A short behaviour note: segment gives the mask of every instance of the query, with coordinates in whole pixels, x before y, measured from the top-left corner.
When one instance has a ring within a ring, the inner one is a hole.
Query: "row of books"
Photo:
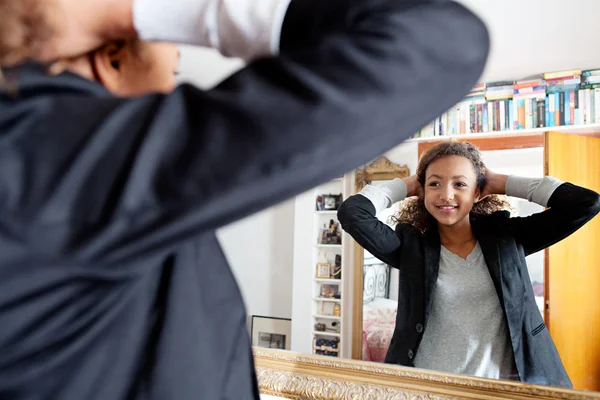
[[[586,71],[574,70],[547,73],[533,79],[518,81],[507,81],[476,85],[473,89],[463,100],[415,134],[415,137],[425,137],[446,136],[473,133],[500,132],[510,130],[576,125],[583,125],[600,123],[600,69]]]

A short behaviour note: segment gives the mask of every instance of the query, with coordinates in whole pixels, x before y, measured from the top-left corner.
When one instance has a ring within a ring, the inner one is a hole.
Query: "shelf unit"
[[[530,136],[538,136],[550,131],[570,134],[583,135],[592,135],[596,136],[600,130],[600,123],[593,123],[595,124],[575,125],[568,125],[549,127],[500,131],[458,134],[453,135],[431,136],[406,139],[406,142],[431,142],[454,138],[463,140],[493,138],[504,138]]]
[[[324,298],[316,296],[317,297],[313,297],[312,300],[317,302],[324,301],[336,303],[341,303],[341,299],[334,299]]]
[[[337,208],[346,196],[344,192],[344,178],[336,178],[317,187],[313,191],[313,235],[314,239],[312,247],[312,296],[311,319],[312,353],[319,355],[326,355],[334,357],[343,357],[342,344],[344,340],[342,327],[346,324],[342,311],[344,292],[343,288],[345,264],[343,255],[342,231],[337,218]],[[330,195],[334,196],[341,195],[334,209],[319,209],[317,198],[321,197],[320,207],[333,206],[325,201],[325,196]],[[334,276],[334,269],[336,262],[340,269],[339,279]],[[332,225],[337,227],[334,234],[330,229]],[[324,237],[324,232],[329,232],[330,238]],[[327,243],[326,241],[338,241],[340,243]]]
[[[313,331],[313,335],[318,336],[341,338],[341,334],[338,333],[322,332]]]
[[[315,278],[315,281],[319,283],[330,284],[336,284],[341,280],[335,279],[319,278]]]

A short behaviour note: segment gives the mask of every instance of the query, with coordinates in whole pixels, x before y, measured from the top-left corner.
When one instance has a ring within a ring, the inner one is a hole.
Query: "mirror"
[[[269,343],[254,339],[256,352],[278,347],[283,334],[289,351],[278,352],[277,358],[324,356],[330,366],[351,359],[367,368],[397,368],[383,362],[394,329],[401,276],[396,268],[390,268],[362,249],[338,226],[337,209],[340,193],[345,200],[368,184],[381,185],[396,177],[405,177],[414,174],[420,155],[434,144],[437,140],[414,140],[402,144],[374,162],[317,187],[271,210],[241,222],[220,236],[246,300],[249,319],[255,319],[251,330],[268,335]],[[597,249],[600,218],[596,218],[568,239],[527,257],[527,269],[541,320],[545,321],[575,388],[595,392],[600,377],[598,355],[598,313],[600,301],[595,288],[600,280],[600,253]],[[581,179],[599,179],[590,171],[600,170],[600,156],[589,136],[583,137],[585,144],[577,143],[581,136],[537,133],[533,135],[469,139],[483,151],[484,161],[494,172],[532,177],[540,177],[549,174],[599,191],[600,181],[586,183]],[[523,200],[511,199],[518,215],[527,215],[541,211],[542,207]],[[389,223],[389,216],[398,210],[399,203],[377,217]],[[398,367],[406,374],[424,375],[422,370],[409,367]],[[475,377],[463,375],[464,382],[481,382]],[[571,169],[570,160],[582,164],[582,169]],[[447,377],[453,374],[432,370],[432,374]],[[501,384],[522,384],[515,381],[501,380]],[[576,151],[579,157],[564,157],[565,152],[571,154]],[[589,247],[580,251],[579,244]]]
[[[600,281],[600,275],[596,267],[600,254],[596,243],[600,236],[600,221],[597,217],[568,238],[547,249],[536,252],[526,257],[529,280],[540,317],[552,338],[575,389],[596,391],[600,390],[600,300],[596,288]],[[391,268],[354,242],[354,274],[352,359],[383,363],[395,329],[398,303],[399,280],[403,279],[396,268]],[[600,162],[595,154],[600,154],[600,138],[554,133],[547,133],[540,144],[527,149],[506,149],[507,143],[493,145],[491,138],[487,145],[482,146],[484,161],[489,168],[498,173],[532,177],[548,175],[598,191],[600,187],[600,180],[593,171],[600,171]],[[359,193],[366,183],[376,187],[390,181],[388,175],[394,170],[408,172],[406,166],[402,167],[383,157],[366,168],[356,172],[355,193]],[[543,211],[543,207],[522,199],[510,198],[514,216],[526,216]],[[397,213],[401,205],[400,201],[376,216],[378,220],[393,227],[390,217]],[[576,146],[581,157],[578,161],[568,160],[563,156]],[[423,144],[419,150],[419,155],[430,147],[432,143]],[[583,151],[583,146],[592,146],[593,150]],[[581,166],[582,159],[586,161],[587,165]],[[396,173],[398,177],[407,176]],[[588,155],[592,155],[588,164]],[[544,383],[543,376],[539,383]]]
[[[395,328],[399,282],[399,271],[395,268],[389,266],[371,254],[354,241],[354,256],[353,331],[352,358],[366,361],[383,363]],[[355,193],[359,192],[367,185],[379,186],[396,178],[403,178],[411,176],[411,172],[407,165],[395,164],[384,156],[374,162],[355,172]],[[390,218],[399,210],[401,204],[397,203],[377,215],[379,220],[393,228],[393,224]]]
[[[356,290],[362,296],[362,283],[357,287],[353,274],[363,275],[364,263],[355,261],[354,244],[348,234],[342,233],[342,246],[338,248],[316,247],[318,232],[335,215],[315,214],[315,199],[319,194],[342,193],[346,197],[356,191],[353,170],[342,179],[325,184],[278,206],[221,230],[219,237],[241,288],[246,302],[250,332],[252,316],[266,316],[284,324],[291,319],[291,351],[270,351],[261,347],[257,359],[261,389],[268,389],[284,397],[307,398],[342,398],[342,394],[371,393],[384,393],[379,398],[472,398],[529,398],[596,399],[600,396],[590,393],[564,391],[503,381],[496,382],[396,367],[385,364],[343,360],[353,358],[362,359],[362,327],[356,328],[356,314],[363,311],[363,299],[354,295]],[[492,52],[481,82],[490,82],[532,76],[540,72],[565,70],[573,67],[592,68],[599,66],[597,53],[589,50],[589,42],[597,33],[594,10],[598,6],[590,0],[576,7],[556,0],[551,4],[538,2],[513,2],[509,4],[487,0],[460,0],[481,16],[489,27],[492,40]],[[593,358],[598,349],[587,350],[595,343],[600,343],[600,330],[590,331],[590,327],[598,326],[600,315],[597,294],[600,277],[589,270],[587,274],[579,274],[582,264],[573,259],[581,252],[568,252],[570,242],[550,248],[550,258],[544,251],[528,257],[527,261],[540,309],[550,300],[550,306],[543,314],[557,347],[572,346],[576,349],[560,354],[571,375],[574,368],[584,380],[575,387],[599,391],[591,386],[600,379],[600,362]],[[325,357],[312,357],[317,312],[334,313],[333,307],[322,311],[314,299],[320,291],[316,276],[319,257],[325,264],[336,265],[335,255],[341,255],[342,275],[337,285],[341,293],[341,317],[326,316],[325,321],[337,322],[341,333],[321,331],[323,338],[339,337],[339,351]],[[492,146],[484,140],[475,140],[477,145],[488,152],[490,165],[500,165],[504,158],[521,161],[522,176],[534,176],[544,173],[544,137],[520,132],[517,137],[501,134]],[[242,66],[242,61],[222,58],[204,49],[184,49],[181,79],[185,78],[208,88]],[[385,156],[394,164],[407,167],[414,173],[419,155],[431,142],[405,143]],[[533,45],[523,37],[533,37],[555,25],[546,23],[556,15],[571,15],[568,34],[553,35],[552,40],[540,41]],[[537,17],[515,29],[506,29],[506,22],[514,18],[514,10]],[[396,284],[396,269],[383,275],[389,284],[388,300],[393,301]],[[269,346],[282,346],[278,338],[284,328],[269,327]],[[594,176],[599,166],[584,163],[579,157],[584,147],[570,150],[577,155],[574,160],[588,166],[588,176]],[[586,229],[576,237],[599,243],[600,236]],[[504,155],[520,148],[526,149],[517,157]],[[367,386],[350,386],[348,377]],[[533,161],[539,166],[535,171],[526,170]],[[374,385],[387,391],[369,391]],[[533,148],[539,152],[534,157],[527,151]],[[207,68],[196,68],[197,59]],[[597,250],[585,253],[597,257]],[[526,213],[535,210],[526,211],[520,203],[519,210]],[[589,128],[600,131],[598,124]],[[329,380],[333,373],[339,380]],[[600,265],[600,259],[596,258],[593,264]],[[566,132],[574,127],[562,127]],[[254,327],[266,327],[257,322]]]

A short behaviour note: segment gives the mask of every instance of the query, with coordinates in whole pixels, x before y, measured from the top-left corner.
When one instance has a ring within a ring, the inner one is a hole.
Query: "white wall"
[[[600,2],[595,0],[458,0],[482,18],[487,25],[491,38],[491,52],[481,82],[499,81],[506,79],[521,79],[530,75],[575,68],[590,69],[600,67],[600,55],[594,51],[589,51],[591,43],[595,43],[600,37],[597,20],[600,10]],[[520,18],[527,18],[527,23],[519,23]]]
[[[218,230],[218,237],[242,292],[246,305],[248,315],[259,315],[286,318],[292,318],[293,264],[294,201],[290,200]]]
[[[313,189],[296,197],[295,204],[295,221],[293,241],[294,245],[293,262],[297,268],[293,268],[293,283],[294,289],[292,295],[292,337],[291,350],[297,353],[308,354],[312,353],[312,319],[314,272],[313,244],[315,243],[314,228],[314,214],[315,194]]]
[[[202,88],[207,89],[212,87],[244,66],[243,61],[239,59],[227,58],[221,56],[218,52],[209,49],[186,46],[179,46],[181,54],[181,59],[179,69],[179,81],[183,81],[192,83]]]

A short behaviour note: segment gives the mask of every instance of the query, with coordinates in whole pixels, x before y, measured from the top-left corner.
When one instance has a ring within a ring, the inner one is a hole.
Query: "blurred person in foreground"
[[[0,63],[4,74],[0,103],[0,399],[259,399],[242,298],[216,237],[215,229],[275,204],[370,160],[401,142],[460,99],[475,85],[483,69],[489,49],[488,30],[476,16],[455,1],[441,0],[0,0]],[[247,66],[207,92],[189,85],[174,86],[178,55],[174,42],[214,48],[225,56],[244,58]]]

